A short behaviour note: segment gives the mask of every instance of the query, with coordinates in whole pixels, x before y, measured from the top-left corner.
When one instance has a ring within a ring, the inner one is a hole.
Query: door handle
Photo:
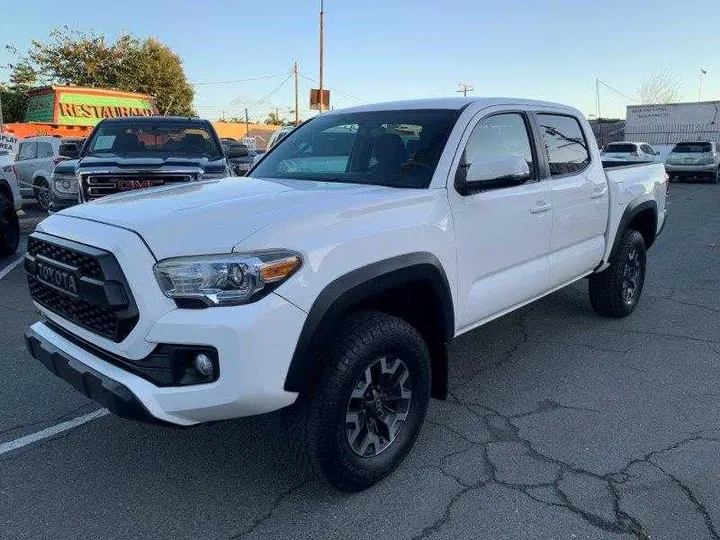
[[[591,199],[598,199],[603,197],[606,193],[606,189],[604,187],[600,189],[593,191],[590,196]]]
[[[551,209],[551,204],[543,201],[539,201],[538,203],[530,207],[530,214],[541,214],[546,212]]]

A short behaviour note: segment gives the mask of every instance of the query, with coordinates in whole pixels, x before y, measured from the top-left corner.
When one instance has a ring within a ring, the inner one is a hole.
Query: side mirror
[[[80,152],[77,143],[64,143],[59,146],[58,152],[60,156],[65,157],[71,159],[75,159],[79,156]]]
[[[459,192],[465,195],[478,190],[513,186],[519,185],[530,179],[532,175],[528,163],[518,156],[507,154],[478,155],[469,165],[462,165],[458,170],[458,177],[456,177],[456,186]]]
[[[226,153],[227,158],[233,159],[231,158],[245,157],[249,155],[249,152],[247,147],[243,145],[232,145],[227,148]]]

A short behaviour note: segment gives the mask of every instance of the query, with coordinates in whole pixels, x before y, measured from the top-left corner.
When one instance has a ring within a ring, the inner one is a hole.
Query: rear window
[[[637,149],[635,145],[631,144],[609,144],[604,150],[604,152],[611,153],[634,153]]]
[[[590,154],[580,124],[574,117],[562,115],[548,114],[538,114],[538,119],[544,144],[546,148],[551,177],[577,173],[587,167],[590,162]]]
[[[679,143],[673,148],[672,153],[709,153],[712,151],[712,147],[710,143]]]

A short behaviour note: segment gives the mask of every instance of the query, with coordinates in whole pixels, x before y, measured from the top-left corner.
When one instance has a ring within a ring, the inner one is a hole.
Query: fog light
[[[68,190],[70,189],[71,185],[69,181],[65,180],[66,181],[62,181],[62,185],[63,189]]]
[[[200,353],[195,356],[194,365],[195,369],[201,374],[210,377],[213,373],[213,363],[210,357],[204,353]]]

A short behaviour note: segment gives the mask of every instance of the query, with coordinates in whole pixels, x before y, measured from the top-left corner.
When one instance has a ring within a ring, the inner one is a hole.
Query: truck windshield
[[[679,143],[673,148],[672,153],[708,153],[712,151],[712,147],[710,143]]]
[[[134,125],[127,122],[106,122],[99,126],[90,139],[85,150],[85,155],[112,154],[119,156],[170,155],[181,157],[206,157],[210,159],[218,159],[222,158],[222,152],[213,134],[201,124],[196,123],[160,122],[156,123],[140,122]]]
[[[428,187],[450,132],[459,114],[458,110],[415,110],[376,111],[321,115],[288,134],[259,164],[249,175],[255,177],[296,179],[380,185],[396,187],[421,188]]]

